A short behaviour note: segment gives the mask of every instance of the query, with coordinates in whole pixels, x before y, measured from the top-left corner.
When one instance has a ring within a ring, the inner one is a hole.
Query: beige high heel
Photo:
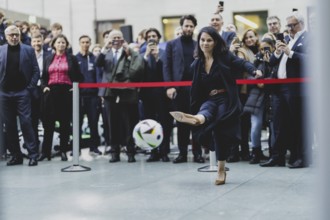
[[[176,111],[169,112],[175,120],[179,122],[184,123],[195,126],[203,124],[203,120],[202,120],[194,115],[188,114],[182,112]]]
[[[225,162],[226,161],[218,161],[218,175],[215,181],[215,185],[221,185],[225,184],[226,180]]]

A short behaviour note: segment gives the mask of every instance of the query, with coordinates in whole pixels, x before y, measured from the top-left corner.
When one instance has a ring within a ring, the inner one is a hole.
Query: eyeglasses
[[[21,35],[18,33],[12,33],[10,34],[6,34],[11,37],[17,36],[15,37],[18,37]]]
[[[299,22],[296,23],[291,24],[287,24],[286,26],[287,28],[294,29],[297,24],[298,26]]]

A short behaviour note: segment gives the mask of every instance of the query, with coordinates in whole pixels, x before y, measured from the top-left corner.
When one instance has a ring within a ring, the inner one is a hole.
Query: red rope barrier
[[[187,86],[191,86],[192,82],[190,81],[182,81],[178,82],[145,82],[123,83],[81,83],[79,84],[79,88],[104,88],[108,87],[115,88],[129,88],[136,87],[134,88],[155,87],[170,87]],[[240,85],[243,84],[278,84],[297,83],[301,83],[306,82],[309,80],[305,78],[288,78],[286,79],[242,79],[236,80],[236,83]]]

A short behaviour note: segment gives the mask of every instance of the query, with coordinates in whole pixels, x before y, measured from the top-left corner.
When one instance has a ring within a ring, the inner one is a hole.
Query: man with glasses
[[[30,157],[29,166],[36,166],[37,164],[38,150],[35,136],[31,120],[31,92],[36,88],[40,73],[35,53],[32,47],[22,44],[20,40],[21,35],[18,27],[11,25],[5,29],[5,34],[8,44],[4,45],[0,47],[0,95],[1,117],[5,125],[7,133],[7,146],[12,156],[11,160],[7,162],[7,166],[23,164],[23,157],[20,149],[16,116],[19,116],[22,133]]]
[[[280,19],[276,16],[269,16],[266,21],[267,22],[268,32],[269,32],[275,35],[276,36],[279,32],[280,34],[281,28],[281,23]]]
[[[302,84],[281,84],[272,96],[273,118],[274,124],[275,140],[271,147],[272,151],[272,155],[269,161],[266,162],[260,165],[264,167],[281,166],[285,166],[285,157],[286,151],[285,146],[290,146],[290,153],[289,168],[300,168],[308,166],[307,159],[307,143],[303,141],[303,128],[304,124],[303,117],[304,114],[303,109],[304,94]],[[289,16],[287,18],[287,26],[289,33],[289,40],[288,44],[278,41],[276,43],[276,50],[270,59],[270,65],[274,66],[278,66],[277,78],[281,79],[290,78],[298,78],[303,77],[304,67],[303,65],[306,60],[307,33],[304,29],[304,19],[298,12],[294,12]]]

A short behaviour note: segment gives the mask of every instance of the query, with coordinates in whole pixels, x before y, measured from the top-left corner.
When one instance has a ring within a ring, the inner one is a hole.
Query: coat
[[[116,64],[113,63],[113,54],[111,50],[105,55],[102,52],[96,59],[96,65],[103,68],[103,75],[102,82],[107,83],[111,82],[116,83],[120,83],[139,82],[143,80],[144,74],[144,60],[142,56],[138,53],[129,48],[131,56],[129,58],[124,50]],[[109,88],[101,88],[99,91],[99,96],[114,97],[119,100],[120,103],[138,103],[139,95],[139,88],[115,88],[117,89]]]
[[[214,71],[218,71],[221,73],[219,79],[223,82],[228,95],[228,102],[226,112],[220,117],[216,116],[215,120],[193,129],[193,135],[196,141],[203,145],[209,146],[213,130],[216,126],[220,126],[220,133],[214,135],[221,135],[230,139],[234,142],[240,140],[240,117],[242,110],[234,73],[241,72],[247,72],[252,75],[254,74],[255,68],[252,64],[234,55],[230,52],[226,52],[221,56],[214,59],[215,65]],[[197,59],[192,63],[193,79],[191,90],[191,108],[192,114],[197,114],[202,104],[207,100],[209,96],[207,92],[202,90],[201,87],[202,59]]]

